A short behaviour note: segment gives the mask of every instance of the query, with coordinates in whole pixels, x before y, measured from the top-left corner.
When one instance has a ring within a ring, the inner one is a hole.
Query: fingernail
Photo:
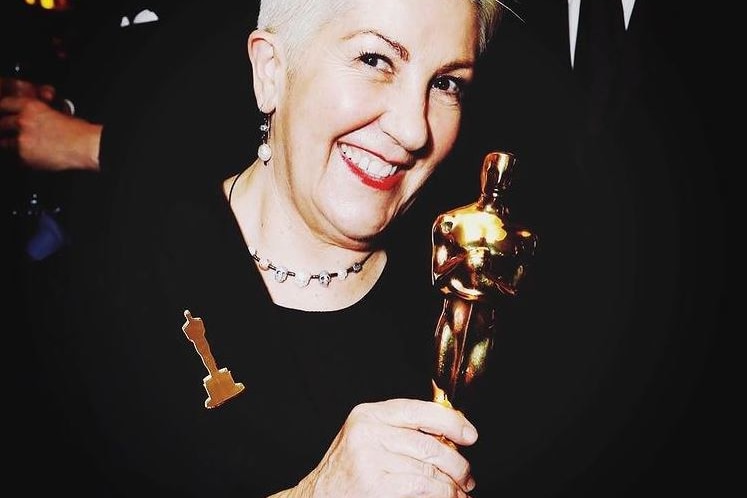
[[[463,428],[462,436],[468,443],[472,443],[477,440],[478,434],[475,428],[471,425],[465,425]]]
[[[466,484],[465,491],[469,493],[470,492],[475,488],[476,484],[474,478],[470,477]]]

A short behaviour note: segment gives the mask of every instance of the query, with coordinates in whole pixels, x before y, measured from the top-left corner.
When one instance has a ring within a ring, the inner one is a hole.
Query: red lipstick
[[[400,181],[402,176],[402,172],[398,171],[393,175],[383,178],[378,178],[370,176],[366,172],[352,164],[348,159],[343,156],[346,164],[353,173],[360,178],[364,184],[372,188],[385,191],[393,189]]]

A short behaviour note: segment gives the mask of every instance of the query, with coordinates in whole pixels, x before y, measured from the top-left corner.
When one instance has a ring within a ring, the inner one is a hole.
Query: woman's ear
[[[273,34],[263,30],[254,30],[249,36],[247,44],[248,54],[252,65],[253,83],[255,96],[259,110],[264,113],[270,113],[275,110],[277,104],[279,92],[282,87],[284,74],[283,67],[282,53],[278,44],[277,37]]]

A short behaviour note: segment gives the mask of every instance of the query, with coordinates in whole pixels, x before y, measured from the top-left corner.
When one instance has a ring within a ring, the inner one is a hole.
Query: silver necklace
[[[344,281],[350,273],[359,273],[362,269],[365,263],[373,253],[372,251],[361,260],[353,263],[350,267],[333,271],[322,270],[316,273],[312,273],[304,270],[298,271],[291,270],[282,265],[276,265],[269,259],[264,257],[260,257],[256,248],[248,246],[249,253],[262,271],[273,271],[274,280],[279,283],[287,281],[289,276],[299,287],[304,287],[308,286],[311,280],[318,280],[321,287],[328,287],[334,277]],[[232,196],[235,184],[244,170],[234,177],[234,179],[229,190],[228,199],[229,206],[231,206]]]

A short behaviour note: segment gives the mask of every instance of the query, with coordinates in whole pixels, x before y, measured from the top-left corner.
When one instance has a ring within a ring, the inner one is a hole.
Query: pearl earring
[[[260,160],[266,165],[272,156],[272,150],[270,146],[267,142],[269,134],[270,126],[270,115],[267,113],[263,113],[263,121],[260,127],[262,142],[258,148],[258,152],[257,153]]]

